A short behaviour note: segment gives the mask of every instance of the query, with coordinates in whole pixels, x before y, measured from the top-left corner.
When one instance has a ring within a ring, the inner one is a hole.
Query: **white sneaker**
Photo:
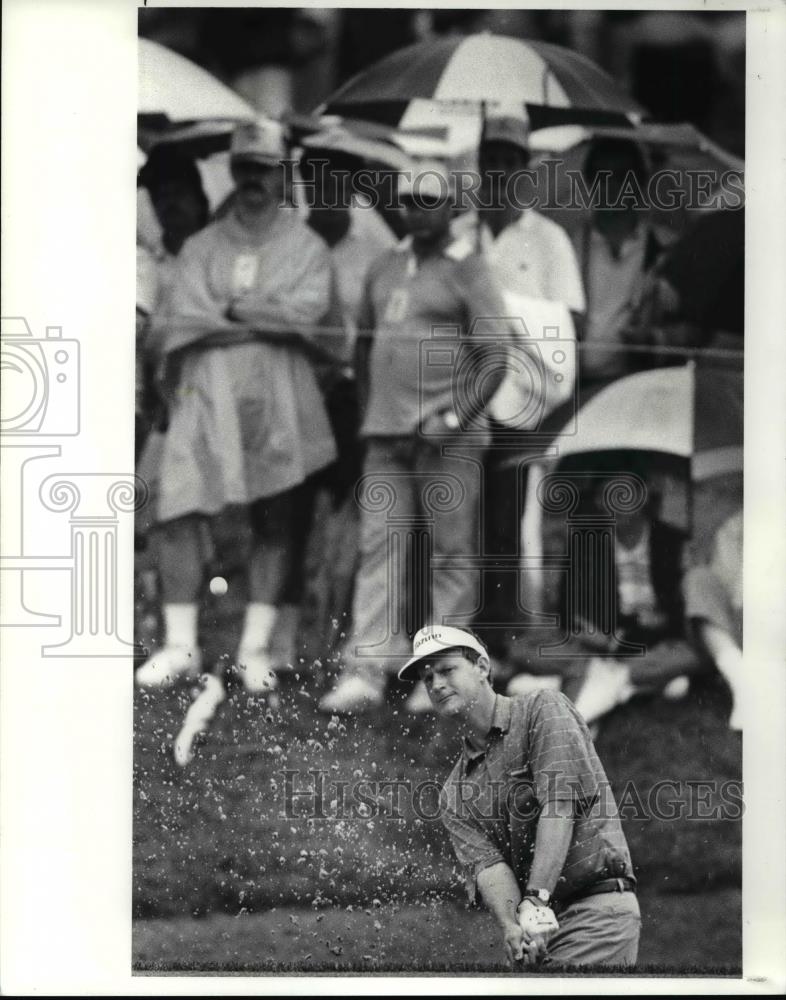
[[[520,673],[511,678],[506,691],[508,697],[527,694],[537,690],[561,690],[561,678],[557,675],[534,675],[526,673]]]
[[[669,681],[663,689],[662,694],[666,699],[674,701],[680,700],[686,696],[690,687],[690,682],[688,677],[684,675],[680,675]]]
[[[279,608],[274,629],[271,636],[270,645],[270,658],[273,669],[277,672],[290,672],[295,670],[298,662],[298,634],[300,618],[300,606],[286,604]]]
[[[600,658],[593,658],[590,662],[584,683],[575,701],[575,707],[584,718],[588,725],[600,718],[611,710],[629,700],[634,691],[628,668],[623,664],[607,661]]]
[[[380,706],[383,702],[383,692],[380,686],[360,676],[351,676],[341,680],[336,688],[321,698],[318,706],[320,711],[326,713],[349,714],[359,714],[373,709]]]
[[[135,673],[135,684],[144,687],[168,687],[183,676],[194,680],[201,672],[201,651],[195,647],[166,645],[150,657]]]
[[[743,727],[743,713],[737,701],[735,701],[728,723],[730,729],[736,731],[742,731]]]
[[[424,714],[433,711],[433,706],[425,685],[423,681],[418,681],[405,703],[405,711],[411,714]]]
[[[237,667],[246,691],[252,694],[263,694],[274,690],[279,683],[271,665],[271,661],[268,651],[262,648],[253,649],[241,647],[238,651],[237,658]]]
[[[221,679],[214,675],[205,675],[202,679],[203,689],[197,696],[189,708],[180,731],[175,740],[173,748],[175,762],[183,768],[193,760],[193,744],[197,735],[206,731],[215,714],[216,710],[225,697],[225,692]]]
[[[742,730],[742,696],[744,680],[742,653],[738,647],[729,646],[715,659],[719,671],[725,679],[730,689],[732,696],[732,710],[729,720],[729,728],[738,731]]]

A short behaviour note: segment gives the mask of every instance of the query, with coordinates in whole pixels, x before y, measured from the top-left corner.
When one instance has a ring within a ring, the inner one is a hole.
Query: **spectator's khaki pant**
[[[397,671],[411,654],[411,635],[426,622],[469,625],[479,602],[479,573],[471,559],[480,555],[479,503],[482,480],[482,449],[464,459],[443,454],[439,445],[414,437],[369,440],[363,474],[356,493],[361,513],[361,555],[353,604],[353,638],[345,652],[350,670],[379,678],[383,671]],[[427,548],[431,553],[431,573],[423,572]],[[413,607],[412,597],[413,571],[419,574]]]
[[[586,897],[567,907],[558,917],[560,928],[549,943],[547,962],[556,965],[575,965],[634,966],[637,960],[641,922],[638,900],[633,892],[614,892]]]

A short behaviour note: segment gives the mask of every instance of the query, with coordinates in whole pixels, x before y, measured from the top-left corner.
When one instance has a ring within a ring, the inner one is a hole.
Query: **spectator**
[[[649,220],[644,199],[647,187],[647,166],[639,146],[628,140],[598,139],[591,146],[584,166],[587,188],[591,192],[596,188],[589,223],[582,228],[580,258],[587,301],[586,327],[581,338],[585,346],[581,356],[580,373],[580,393],[586,397],[632,369],[625,351],[626,333],[643,290],[645,276],[655,263],[664,245]]]
[[[360,303],[366,272],[377,258],[396,243],[395,238],[373,207],[358,197],[351,198],[348,183],[355,164],[350,157],[310,148],[301,159],[298,170],[312,196],[307,201],[309,226],[329,245],[335,291],[325,339],[332,359],[315,366],[338,451],[337,461],[312,483],[312,490],[302,492],[303,508],[298,512],[295,546],[272,651],[275,663],[294,664],[304,635],[300,612],[307,588],[316,614],[320,648],[325,649],[335,635],[334,621],[342,621],[350,606],[356,556],[357,514],[354,500],[346,499],[361,472],[356,386],[352,366]],[[310,583],[306,580],[306,549],[316,544],[322,556]],[[332,494],[332,509],[326,509],[331,497],[318,497],[321,486]]]
[[[334,281],[334,311],[331,321],[335,329],[343,328],[345,335],[340,344],[334,345],[334,352],[343,364],[321,369],[322,385],[339,450],[339,458],[333,481],[339,499],[352,487],[361,472],[356,390],[353,366],[358,330],[358,320],[366,277],[373,263],[396,244],[396,238],[381,217],[364,196],[352,194],[349,185],[354,166],[352,158],[331,153],[328,160],[320,163],[318,151],[311,151],[301,171],[305,180],[314,180],[315,198],[308,217],[308,224],[330,247]]]
[[[200,173],[193,159],[166,145],[159,145],[152,150],[138,176],[138,184],[147,190],[160,226],[163,250],[172,258],[177,256],[188,238],[205,226],[208,220],[209,206],[203,187]]]
[[[266,692],[276,685],[268,649],[289,566],[298,488],[335,458],[335,445],[307,352],[310,328],[328,311],[330,292],[330,265],[327,247],[299,218],[293,208],[283,207],[285,145],[279,125],[239,126],[232,140],[231,167],[237,193],[230,213],[187,242],[180,257],[161,334],[170,372],[181,367],[162,456],[159,506],[161,570],[166,643],[136,674],[140,685],[161,685],[198,671],[202,661],[197,639],[198,598],[205,562],[200,540],[204,520],[233,504],[249,508],[254,538],[248,571],[249,597],[237,658],[243,681],[249,692]]]
[[[533,210],[516,203],[515,192],[522,190],[515,180],[529,165],[529,139],[526,124],[517,118],[503,117],[487,119],[479,151],[482,243],[499,284],[509,316],[522,316],[532,336],[538,338],[542,331],[532,327],[534,299],[560,304],[571,314],[574,326],[580,330],[585,304],[581,277],[575,253],[568,235],[559,225]],[[511,432],[521,428],[513,416],[531,412],[529,396],[540,388],[528,369],[517,376],[512,369],[489,407],[492,445],[487,453],[484,478],[486,497],[484,534],[487,553],[512,556],[517,553],[526,484],[526,468],[511,460]],[[509,620],[516,605],[515,578],[507,572],[487,586],[490,603],[484,610],[494,621]],[[565,311],[560,336],[572,341],[574,334]]]
[[[168,146],[158,146],[153,149],[138,175],[139,230],[137,252],[137,417],[136,458],[140,459],[147,436],[154,425],[165,426],[166,417],[155,387],[155,371],[160,346],[155,343],[155,327],[150,320],[164,305],[171,289],[177,258],[186,240],[198,232],[208,223],[209,208],[199,172],[193,160]],[[147,218],[151,208],[154,220]],[[150,232],[157,225],[157,233]]]
[[[397,240],[381,217],[364,196],[352,193],[350,181],[356,166],[354,158],[334,152],[310,148],[301,159],[300,172],[306,185],[314,194],[309,201],[308,224],[330,247],[334,274],[337,310],[335,323],[344,326],[348,334],[347,341],[337,351],[346,363],[353,361],[358,316],[366,275],[371,265],[383,252],[392,248]]]
[[[575,252],[568,236],[561,226],[532,209],[526,209],[516,201],[516,192],[522,192],[515,178],[528,168],[530,156],[528,130],[523,121],[508,116],[486,120],[479,152],[481,213],[483,245],[503,291],[527,297],[564,303],[579,326],[585,307],[585,297]]]
[[[732,694],[733,703],[729,724],[732,729],[742,729],[741,695],[743,687],[742,638],[742,575],[743,511],[739,510],[728,518],[721,526],[716,535],[713,554],[709,565],[694,567],[686,575],[684,585],[686,612],[699,651],[711,660],[728,684]]]
[[[136,254],[136,342],[135,365],[135,460],[138,461],[150,429],[149,410],[147,397],[148,377],[148,370],[146,354],[146,341],[151,315],[155,308],[158,295],[158,286],[155,258],[152,251],[146,246],[137,241]]]
[[[745,207],[738,210],[723,210],[702,215],[662,256],[650,273],[628,337],[633,342],[667,347],[711,348],[742,351],[744,324],[744,285]],[[665,355],[660,363],[682,363],[684,358]]]
[[[563,690],[590,724],[634,695],[663,692],[675,697],[686,692],[686,678],[702,671],[704,667],[686,637],[685,611],[681,592],[685,545],[683,533],[658,519],[651,493],[643,509],[615,515],[615,603],[613,610],[603,598],[607,584],[601,555],[579,566],[579,578],[566,581],[563,606],[570,617],[567,625],[573,639],[563,648],[566,659],[548,661],[557,664]],[[522,673],[512,679],[507,693],[520,695],[543,681]],[[644,646],[644,655],[625,655],[625,643]],[[593,495],[593,506],[605,514],[599,502],[602,491],[599,487]],[[578,597],[577,607],[568,605],[568,589]],[[617,623],[613,632],[608,631],[611,618]]]
[[[433,513],[433,556],[467,556],[477,551],[479,488],[476,461],[452,456],[445,445],[461,443],[463,430],[470,430],[480,452],[488,440],[483,404],[476,404],[472,381],[490,353],[482,348],[469,354],[473,363],[457,367],[457,355],[472,336],[474,319],[503,316],[502,303],[484,258],[451,240],[452,199],[449,182],[437,164],[424,166],[419,176],[402,182],[399,191],[410,234],[398,247],[382,256],[369,270],[359,321],[360,329],[372,334],[358,339],[357,368],[362,417],[361,433],[366,442],[365,472],[387,480],[395,503],[395,519],[404,532],[423,512],[423,498],[434,488],[452,491],[459,501]],[[322,699],[319,707],[326,712],[360,712],[382,703],[386,677],[408,650],[408,635],[395,615],[406,602],[391,553],[387,513],[361,510],[361,558],[353,607],[354,633],[361,643],[379,649],[373,660],[354,653],[337,687]],[[450,616],[471,615],[474,605],[465,570],[443,565],[434,571],[431,600],[435,622]],[[448,344],[452,364],[421,365],[421,342],[429,339],[436,325],[455,328],[462,338]],[[485,373],[484,390],[489,395],[498,387],[502,372]],[[489,350],[496,351],[497,345],[489,339]],[[393,592],[387,587],[393,577]]]

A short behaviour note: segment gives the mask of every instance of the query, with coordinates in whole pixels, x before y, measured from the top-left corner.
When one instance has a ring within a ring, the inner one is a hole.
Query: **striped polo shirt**
[[[566,696],[559,692],[543,690],[511,699],[498,694],[485,749],[475,751],[465,742],[463,751],[441,793],[441,817],[451,839],[456,856],[463,867],[470,901],[475,899],[477,876],[483,869],[504,861],[513,871],[522,889],[526,886],[534,852],[538,819],[557,801],[573,801],[574,829],[565,863],[553,893],[555,900],[564,900],[593,883],[607,878],[634,877],[631,859],[610,786],[585,723]]]

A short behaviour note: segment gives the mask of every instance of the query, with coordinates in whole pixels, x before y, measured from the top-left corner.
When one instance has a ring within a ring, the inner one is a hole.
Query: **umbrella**
[[[691,362],[687,365],[640,372],[615,381],[591,398],[556,439],[560,458],[575,454],[616,450],[641,450],[675,455],[690,460],[693,481],[700,481],[743,469],[743,376],[741,371]]]
[[[647,122],[624,126],[590,126],[568,125],[548,127],[538,130],[531,136],[530,147],[533,152],[558,153],[566,152],[592,140],[604,138],[628,139],[667,154],[685,152],[699,155],[710,164],[718,164],[734,170],[744,171],[744,161],[716,144],[690,123],[662,123]]]
[[[164,124],[194,122],[210,119],[234,122],[253,119],[256,115],[254,108],[233,91],[209,73],[186,58],[159,44],[146,39],[140,39],[138,51],[138,115],[158,119]]]
[[[643,197],[655,194],[649,209],[650,220],[669,236],[666,243],[684,231],[713,204],[736,206],[744,174],[745,162],[713,142],[690,123],[657,123],[647,122],[626,126],[584,126],[566,125],[541,129],[531,134],[532,167],[540,171],[536,190],[544,191],[545,195],[536,207],[562,226],[579,242],[583,237],[582,232],[588,221],[589,209],[577,211],[574,179],[583,173],[590,145],[596,139],[626,139],[646,149],[651,175],[650,183],[642,186]],[[711,189],[698,197],[694,181],[702,173],[713,182]],[[739,175],[738,186],[734,188],[728,183],[732,175]]]
[[[341,125],[333,125],[320,131],[314,132],[304,138],[302,142],[303,149],[342,153],[346,156],[352,157],[362,161],[378,163],[396,170],[404,170],[411,169],[413,165],[412,160],[403,150],[391,142],[378,137],[359,134]]]
[[[543,508],[539,499],[539,488],[549,468],[566,457],[593,454],[599,463],[611,453],[647,452],[651,455],[674,456],[688,461],[696,495],[703,494],[699,524],[692,523],[697,512],[695,495],[689,489],[686,495],[686,527],[705,535],[717,509],[730,508],[723,489],[743,468],[743,372],[692,362],[684,366],[658,369],[634,374],[616,381],[592,397],[554,440],[558,454],[531,465],[527,485],[527,498],[521,528],[521,541],[527,573],[528,599],[538,604],[544,587],[542,541]],[[739,503],[736,486],[730,489],[731,509]],[[671,496],[671,504],[680,506],[680,496]]]
[[[233,130],[239,122],[253,120],[260,117],[252,106],[211,74],[184,57],[162,45],[146,39],[139,39],[138,58],[138,167],[142,166],[152,147],[165,144],[198,161],[207,196],[213,209],[220,205],[232,187],[226,154]]]
[[[614,80],[584,56],[557,45],[483,33],[467,36],[452,36],[418,43],[391,54],[354,77],[333,94],[322,109],[325,113],[395,124],[401,122],[411,101],[419,99],[447,102],[482,104],[486,109],[510,112],[513,107],[529,118],[531,129],[567,123],[622,125],[645,117],[644,109],[621,90]]]

